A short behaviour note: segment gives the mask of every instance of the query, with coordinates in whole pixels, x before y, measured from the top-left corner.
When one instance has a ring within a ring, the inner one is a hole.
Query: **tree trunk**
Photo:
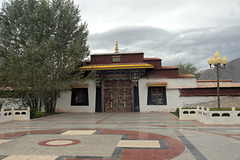
[[[51,91],[47,91],[47,93],[43,96],[45,96],[44,99],[43,104],[44,102],[45,111],[48,113],[54,113],[55,111],[57,98],[58,92],[55,90]]]

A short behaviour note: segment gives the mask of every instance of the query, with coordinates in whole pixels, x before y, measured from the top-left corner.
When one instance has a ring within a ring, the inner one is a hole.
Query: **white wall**
[[[206,102],[209,102],[217,99],[217,97],[215,96],[194,96],[196,97],[192,96],[190,97],[180,97],[181,100],[183,105],[180,107],[184,107],[185,105],[194,104]],[[226,98],[226,96],[222,97],[220,98]]]
[[[145,78],[143,78],[139,80],[139,94],[140,112],[152,112],[167,111],[165,112],[171,111],[175,111],[176,108],[180,107],[184,107],[184,105],[210,101],[216,99],[216,97],[198,97],[200,96],[192,97],[180,97],[180,93],[178,87],[196,87],[197,85],[196,79],[194,78],[153,78],[149,79]],[[147,105],[147,100],[148,88],[147,83],[153,83],[156,82],[166,82],[168,83],[166,87],[166,95],[167,105]]]
[[[95,108],[96,92],[96,85],[95,81],[91,80],[90,80],[84,84],[88,84],[88,93],[89,105],[87,106],[71,106],[71,93],[70,89],[69,91],[62,92],[60,96],[57,100],[56,108],[56,112],[95,112]]]
[[[204,102],[208,102],[216,100],[216,96],[204,96],[180,97],[179,87],[195,87],[197,86],[196,79],[194,78],[169,78],[171,79],[163,78],[153,78],[149,79],[145,78],[141,78],[138,83],[139,87],[139,98],[140,112],[157,112],[166,111],[164,112],[174,111],[179,107],[184,107],[185,105],[202,103]],[[89,87],[88,86],[89,105],[87,106],[71,106],[71,92],[70,90],[62,93],[61,94],[57,101],[56,110],[58,112],[95,112],[96,90],[96,86],[95,81],[91,80],[85,83],[87,83]],[[147,83],[153,83],[155,82],[166,82],[168,83],[166,87],[166,95],[167,105],[147,105],[148,88]],[[226,96],[222,97],[220,98],[226,98]]]
[[[20,99],[6,98],[0,98],[0,103],[1,103],[3,108],[8,109],[12,108],[13,106],[16,110],[17,109],[23,105],[21,105],[22,103]]]

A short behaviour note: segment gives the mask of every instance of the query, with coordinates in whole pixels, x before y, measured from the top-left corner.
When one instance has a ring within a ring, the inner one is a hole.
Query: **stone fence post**
[[[0,118],[0,122],[3,121],[4,117],[4,110],[2,106],[1,111]]]
[[[234,106],[233,108],[232,106],[231,119],[232,117],[232,122],[233,124],[237,124],[237,113]]]
[[[26,117],[27,115],[26,120],[30,120],[30,107],[27,107],[27,112]]]

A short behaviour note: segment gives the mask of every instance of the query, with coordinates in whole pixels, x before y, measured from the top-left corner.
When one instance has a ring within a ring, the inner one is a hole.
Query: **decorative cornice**
[[[149,68],[153,68],[155,67],[151,64],[125,64],[123,65],[94,65],[84,66],[79,69],[82,71],[98,70],[114,70],[129,69],[134,69]]]
[[[151,82],[147,83],[147,86],[150,87],[156,87],[165,86],[163,87],[167,86],[168,83],[166,82],[154,82],[152,83]]]

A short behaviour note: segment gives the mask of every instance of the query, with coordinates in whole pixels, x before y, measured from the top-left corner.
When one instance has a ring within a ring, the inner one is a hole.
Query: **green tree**
[[[192,74],[196,76],[198,80],[200,78],[201,74],[200,70],[199,72],[198,70],[192,63],[182,64],[181,62],[177,65],[176,65],[178,68],[179,74]]]
[[[43,105],[47,113],[55,112],[56,101],[61,91],[67,89],[72,82],[83,80],[83,72],[76,72],[76,69],[83,64],[83,60],[89,55],[89,48],[87,44],[87,40],[88,32],[86,23],[82,23],[79,8],[70,0],[11,0],[8,2],[4,2],[1,9],[0,16],[0,76],[1,84],[5,87],[11,87],[14,92],[10,93],[15,94],[22,98],[23,104],[32,107],[30,108],[40,110]]]

